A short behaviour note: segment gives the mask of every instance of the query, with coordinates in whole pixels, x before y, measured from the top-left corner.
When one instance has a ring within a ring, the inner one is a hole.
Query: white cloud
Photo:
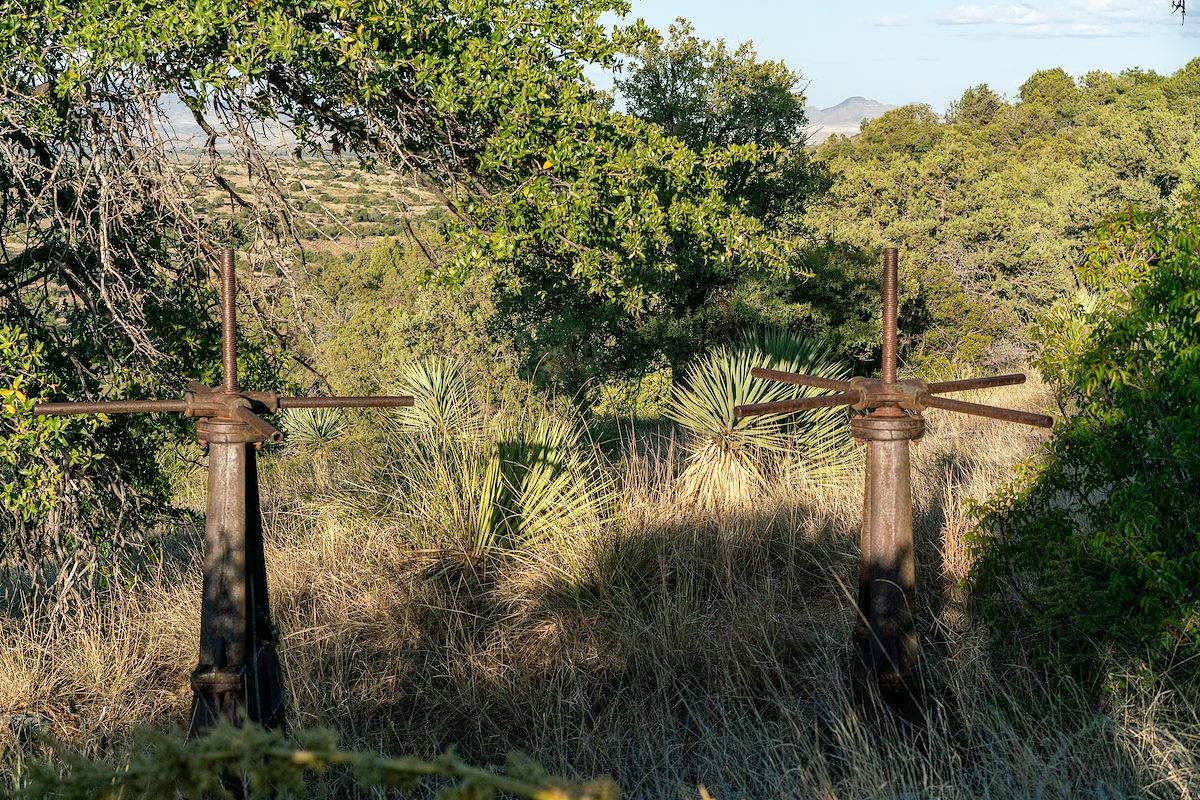
[[[974,24],[1028,25],[1047,22],[1044,13],[1029,5],[961,5],[942,15],[937,18],[938,23],[955,25]]]
[[[1013,35],[1046,37],[1100,37],[1145,35],[1164,24],[1173,22],[1162,3],[1155,0],[1059,0],[1059,2],[1009,4],[961,5],[937,15],[936,22],[942,25],[986,25],[1010,28]]]
[[[904,15],[886,15],[876,17],[870,20],[870,25],[881,27],[899,27],[911,24],[911,17]]]

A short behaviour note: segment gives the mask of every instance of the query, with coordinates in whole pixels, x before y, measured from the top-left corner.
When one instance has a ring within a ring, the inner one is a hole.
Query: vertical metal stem
[[[221,255],[221,298],[223,390],[227,393],[237,393],[237,368],[236,353],[237,337],[235,300],[236,282],[233,249],[223,248]]]
[[[896,379],[897,310],[897,284],[898,256],[896,248],[889,247],[884,250],[883,301],[882,382],[887,384],[894,383]]]
[[[912,519],[910,442],[924,434],[923,418],[906,416],[897,408],[892,415],[879,413],[889,409],[877,409],[876,413],[850,420],[855,437],[868,442],[859,584],[859,611],[862,616],[853,632],[852,688],[859,706],[867,708],[878,697],[908,720],[919,718],[917,662],[918,648],[915,620],[915,554]]]
[[[254,444],[236,440],[241,423],[220,420],[205,422],[209,453],[208,497],[204,541],[204,573],[201,610],[199,662],[192,676],[193,700],[189,738],[199,737],[223,719],[239,726],[248,721],[271,729],[287,726],[283,679],[276,651],[277,634],[270,619]]]
[[[865,497],[870,506],[863,535],[869,584],[869,626],[872,632],[871,661],[883,689],[902,693],[916,661],[917,642],[914,621],[915,590],[914,547],[912,526],[909,440],[877,440],[868,442],[868,490]]]
[[[223,718],[235,725],[240,724],[239,706],[245,704],[244,667],[246,663],[247,598],[246,591],[247,458],[254,458],[248,446],[241,443],[214,442],[209,444],[208,486],[204,551],[204,572],[201,609],[199,663],[192,676],[193,702],[189,739],[201,735]]]

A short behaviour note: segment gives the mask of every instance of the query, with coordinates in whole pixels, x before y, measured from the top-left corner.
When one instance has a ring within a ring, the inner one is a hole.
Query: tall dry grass
[[[861,470],[829,483],[777,483],[752,505],[722,513],[702,512],[680,487],[681,453],[670,441],[627,436],[610,468],[619,490],[609,510],[524,550],[481,557],[464,549],[444,506],[396,481],[396,463],[379,447],[352,442],[320,454],[329,469],[313,470],[308,459],[270,458],[263,468],[268,568],[295,726],[324,725],[341,731],[343,746],[423,755],[452,746],[471,762],[498,764],[509,750],[523,750],[557,773],[613,775],[628,797],[1004,797],[1194,797],[1200,795],[1200,718],[1188,699],[1154,688],[1098,699],[1026,668],[997,660],[970,621],[956,584],[968,566],[963,503],[984,496],[1033,450],[1041,434],[1005,424],[931,411],[928,436],[914,451],[914,506],[928,720],[917,730],[865,724],[851,704],[846,677],[861,506]],[[15,612],[2,619],[0,759],[10,780],[40,747],[31,731],[42,730],[92,754],[118,754],[134,725],[184,726],[189,705],[188,675],[195,659],[200,585],[194,538],[138,587],[103,599],[56,624]],[[1046,389],[1036,385],[967,398],[1028,409],[1048,404]],[[336,791],[355,797],[355,787],[333,781]]]

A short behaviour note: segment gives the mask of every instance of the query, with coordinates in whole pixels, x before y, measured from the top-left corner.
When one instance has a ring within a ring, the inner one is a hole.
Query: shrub
[[[985,615],[1002,636],[1044,660],[1059,658],[1080,675],[1095,680],[1117,659],[1123,673],[1145,659],[1162,670],[1200,655],[1200,341],[1200,212],[1195,198],[1171,211],[1127,211],[1106,223],[1089,249],[1081,278],[1100,298],[1090,312],[1076,302],[1073,311],[1060,309],[1042,327],[1041,371],[1056,383],[1068,415],[1058,423],[1038,462],[1026,464],[1017,479],[977,509],[976,561],[968,577]]]
[[[35,763],[15,796],[21,798],[121,798],[127,800],[170,798],[310,798],[317,778],[332,770],[348,770],[362,788],[379,792],[390,789],[413,790],[429,779],[444,779],[438,797],[491,798],[502,796],[564,800],[615,800],[619,793],[613,781],[603,777],[573,783],[551,775],[530,759],[513,754],[504,770],[487,770],[471,767],[452,753],[429,759],[397,757],[338,749],[335,735],[322,729],[296,731],[293,743],[279,732],[250,727],[241,730],[222,725],[203,738],[185,743],[178,734],[164,734],[143,728],[137,735],[125,763],[115,766],[57,747],[58,760]]]
[[[564,541],[584,529],[595,528],[602,516],[610,488],[594,448],[585,441],[580,426],[534,400],[513,414],[481,415],[450,430],[433,423],[414,426],[412,418],[396,426],[393,438],[398,454],[394,475],[399,489],[397,500],[401,515],[425,522],[417,533],[420,546],[449,554],[457,552],[481,560],[525,550],[549,540]],[[436,418],[427,411],[418,410],[416,420]]]

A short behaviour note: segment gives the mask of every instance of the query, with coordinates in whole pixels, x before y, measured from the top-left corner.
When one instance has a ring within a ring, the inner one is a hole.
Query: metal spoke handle
[[[377,407],[382,408],[411,407],[414,403],[414,398],[410,396],[375,396],[373,397],[279,397],[278,401],[280,408],[334,408],[338,407],[369,408]]]
[[[72,403],[36,403],[32,413],[43,416],[60,416],[90,414],[162,413],[184,413],[187,409],[187,403],[183,400],[125,400]]]
[[[1026,380],[1025,374],[1012,374],[944,381],[929,383],[927,390],[929,394],[939,394],[978,389],[1023,384]]]
[[[974,403],[938,396],[926,396],[921,399],[921,403],[927,406],[961,413],[1048,428],[1052,427],[1053,421],[1051,417],[1041,414]]]
[[[735,417],[743,417],[770,414],[777,414],[854,404],[861,398],[858,392],[833,394],[819,397],[777,401],[743,405],[735,407],[734,412]]]
[[[750,371],[752,377],[786,383],[843,392],[850,391],[854,388],[850,382],[764,368],[754,368]]]

